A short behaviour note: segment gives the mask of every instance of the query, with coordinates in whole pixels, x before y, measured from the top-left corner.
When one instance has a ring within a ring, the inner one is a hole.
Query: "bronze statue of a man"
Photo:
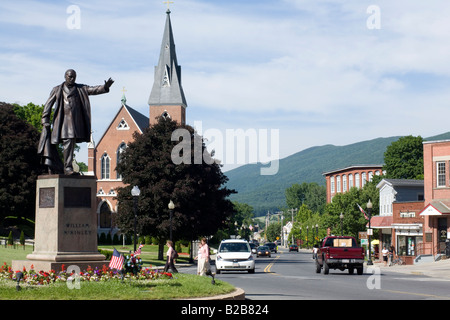
[[[65,74],[65,82],[53,88],[47,101],[44,106],[42,117],[43,130],[41,136],[38,149],[38,153],[42,156],[44,164],[48,166],[50,173],[63,173],[69,175],[75,174],[72,166],[74,150],[76,143],[85,142],[89,142],[91,133],[91,110],[88,96],[107,93],[114,81],[110,78],[106,81],[104,85],[90,86],[75,83],[76,79],[76,72],[70,68]],[[60,142],[63,147],[64,162],[62,165],[56,151],[56,147]],[[51,134],[50,131],[50,118],[53,105],[54,109]]]

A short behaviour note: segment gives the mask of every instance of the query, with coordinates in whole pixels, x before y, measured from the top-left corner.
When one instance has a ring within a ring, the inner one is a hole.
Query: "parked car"
[[[250,246],[248,242],[244,240],[234,239],[228,239],[222,241],[219,246],[218,251],[216,257],[216,273],[219,274],[223,271],[248,271],[248,273],[255,273],[255,261],[252,254]]]
[[[271,252],[273,252],[277,253],[277,245],[274,243],[268,242],[270,243],[265,243],[264,246],[268,246]]]
[[[249,242],[250,248],[251,248],[251,252],[255,254],[257,251],[257,247],[258,247],[255,243],[251,242]]]
[[[289,252],[292,251],[296,251],[298,252],[299,250],[297,245],[295,244],[291,244],[289,247]]]
[[[324,274],[328,274],[330,269],[338,269],[342,271],[348,269],[349,274],[353,274],[356,268],[358,275],[363,275],[364,253],[364,249],[358,246],[355,238],[346,236],[333,236],[331,237],[326,237],[323,241],[317,252],[316,267],[316,273],[320,273],[323,267]]]
[[[271,252],[269,247],[267,246],[259,246],[257,249],[257,257],[264,256],[272,257],[271,256]]]

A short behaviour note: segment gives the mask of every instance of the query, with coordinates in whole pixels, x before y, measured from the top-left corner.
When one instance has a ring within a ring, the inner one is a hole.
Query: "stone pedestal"
[[[83,271],[88,265],[94,268],[109,264],[104,255],[100,254],[97,249],[97,226],[96,203],[96,178],[91,176],[80,176],[49,175],[38,177],[37,184],[35,234],[35,250],[27,256],[27,260],[14,260],[11,267],[15,270],[20,270],[24,267],[28,270],[33,265],[36,271],[60,270],[63,263],[66,268],[71,265],[78,265]]]

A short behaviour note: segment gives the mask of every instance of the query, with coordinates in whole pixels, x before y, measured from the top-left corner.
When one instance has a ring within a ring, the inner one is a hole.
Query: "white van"
[[[248,273],[255,273],[255,263],[254,259],[252,255],[251,249],[247,241],[243,240],[235,239],[228,239],[221,242],[218,249],[216,257],[216,272],[218,275],[222,271],[248,271]]]

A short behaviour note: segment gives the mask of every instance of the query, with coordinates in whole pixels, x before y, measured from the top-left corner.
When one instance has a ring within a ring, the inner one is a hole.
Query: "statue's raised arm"
[[[109,92],[109,89],[114,82],[111,78],[105,81],[104,85],[93,87],[76,83],[76,72],[70,68],[65,74],[65,81],[61,84],[53,88],[49,98],[44,106],[44,110],[42,116],[42,122],[44,128],[39,145],[38,152],[43,157],[43,163],[49,167],[49,172],[58,174],[63,173],[69,175],[76,174],[72,167],[74,149],[77,142],[90,142],[91,126],[91,111],[89,97],[90,94],[101,94]],[[53,165],[58,163],[58,159],[52,159],[54,152],[49,152],[48,148],[55,148],[60,142],[63,147],[63,152],[64,158],[63,169],[58,165]],[[54,110],[52,124],[52,130],[50,134],[50,116],[52,109]]]

